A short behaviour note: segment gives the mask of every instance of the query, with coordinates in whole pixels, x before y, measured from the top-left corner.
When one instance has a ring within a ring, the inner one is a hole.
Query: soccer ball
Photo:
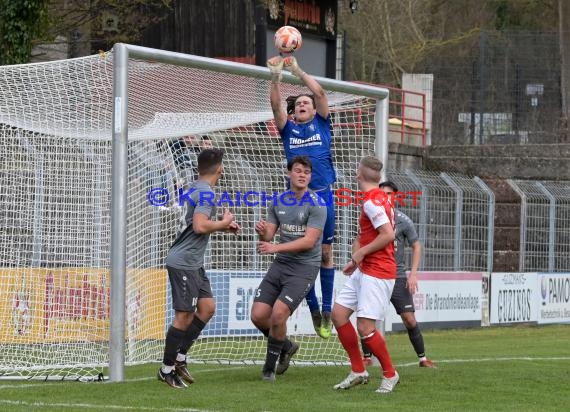
[[[302,46],[302,37],[300,32],[295,27],[289,26],[283,26],[277,30],[274,36],[274,42],[275,46],[280,52],[285,53],[290,53],[298,49]]]

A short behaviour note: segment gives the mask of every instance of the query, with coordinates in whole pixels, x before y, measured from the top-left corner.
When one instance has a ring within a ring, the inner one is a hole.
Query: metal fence
[[[492,271],[494,218],[495,202],[493,193],[478,177],[472,178],[456,174],[406,170],[388,172],[388,178],[398,185],[398,189],[406,195],[401,205],[395,205],[413,220],[424,249],[423,256],[420,265],[421,270]],[[407,256],[408,262],[410,258],[408,250]]]
[[[463,42],[449,47],[448,51],[439,55],[431,55],[417,67],[418,72],[434,73],[433,96],[432,143],[437,145],[450,144],[492,144],[555,143],[562,142],[560,131],[561,101],[559,40],[557,32],[499,31],[481,31],[477,37],[469,37]]]
[[[519,270],[527,272],[534,271],[563,272],[570,270],[570,181],[540,181],[508,180],[509,184],[521,198]]]

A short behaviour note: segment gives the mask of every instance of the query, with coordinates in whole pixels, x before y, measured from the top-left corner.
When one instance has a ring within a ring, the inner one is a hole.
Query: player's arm
[[[279,226],[279,222],[276,210],[275,209],[275,205],[269,205],[267,212],[267,220],[262,219],[255,224],[255,229],[258,234],[260,241],[265,242],[270,242],[274,237],[277,230]]]
[[[394,241],[395,237],[393,227],[389,221],[376,228],[377,232],[376,239],[364,247],[360,247],[360,243],[355,240],[352,247],[352,256],[350,261],[346,263],[342,270],[345,275],[351,275],[356,269],[365,257],[367,255],[384,248],[390,243]]]
[[[268,222],[262,219],[255,224],[255,229],[258,234],[260,241],[269,242],[273,239],[278,228],[278,224]]]
[[[407,281],[407,286],[411,294],[415,294],[418,288],[417,285],[417,273],[419,266],[421,258],[422,252],[422,246],[420,241],[417,240],[411,244],[412,253],[411,256],[411,266]]]
[[[304,236],[293,241],[287,242],[285,243],[273,244],[266,242],[260,242],[258,248],[260,253],[264,254],[281,253],[294,253],[303,252],[312,249],[320,240],[322,229],[307,227]]]
[[[285,109],[282,104],[281,99],[280,80],[281,82],[281,72],[283,65],[283,58],[280,56],[275,56],[267,61],[267,65],[271,72],[270,101],[271,106],[275,121],[278,128],[280,131],[284,128],[287,121],[287,114]]]
[[[352,258],[357,265],[361,263],[365,256],[366,256],[384,248],[389,244],[394,241],[395,237],[394,231],[391,223],[388,222],[376,228],[377,234],[376,238],[372,242],[365,246],[360,248],[354,253],[353,252]]]
[[[305,85],[312,93],[314,95],[317,113],[322,117],[326,119],[329,115],[328,98],[326,92],[318,82],[313,77],[302,70],[298,64],[296,58],[292,56],[289,56],[284,59],[284,67],[300,79],[302,80]]]
[[[327,208],[320,206],[313,206],[310,210],[306,225],[304,236],[289,242],[277,244],[273,244],[265,242],[261,242],[258,248],[261,253],[294,253],[306,251],[314,248],[321,239],[322,232],[326,222],[327,214]],[[278,222],[274,207],[271,207],[268,214],[268,219],[274,219]]]
[[[192,223],[194,232],[198,234],[206,234],[218,231],[233,231],[237,232],[239,230],[239,226],[235,221],[233,214],[229,210],[225,210],[222,220],[218,220],[214,221],[209,219],[209,213],[197,210],[193,215],[193,219]]]
[[[360,235],[357,235],[354,240],[352,244],[351,250],[353,254],[354,253],[359,249],[360,249]]]
[[[386,213],[384,206],[376,204],[372,200],[367,200],[363,206],[363,210],[366,215],[376,230],[377,234],[376,238],[368,244],[358,249],[352,256],[353,261],[358,265],[364,258],[366,256],[384,248],[395,239],[395,235],[393,226]]]

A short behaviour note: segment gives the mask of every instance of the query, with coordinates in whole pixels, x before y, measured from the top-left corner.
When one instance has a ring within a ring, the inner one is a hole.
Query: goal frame
[[[173,52],[122,43],[118,43],[113,46],[113,107],[112,130],[112,168],[111,217],[111,262],[109,364],[109,380],[119,382],[124,380],[125,349],[126,291],[127,258],[127,197],[128,175],[128,81],[129,58],[246,76],[270,81],[271,77],[269,68]],[[386,168],[388,157],[388,132],[389,90],[385,88],[319,77],[314,77],[325,90],[364,96],[376,100],[374,120],[375,126],[375,152]],[[283,72],[282,82],[290,84],[302,85],[301,80],[289,73]]]

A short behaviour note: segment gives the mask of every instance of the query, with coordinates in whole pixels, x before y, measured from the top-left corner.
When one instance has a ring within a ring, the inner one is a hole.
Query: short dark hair
[[[308,97],[312,100],[313,106],[313,108],[316,108],[316,104],[315,100],[314,95],[310,94],[302,94],[294,96],[290,96],[286,98],[287,108],[287,114],[290,115],[294,113],[295,109],[295,103],[298,98],[304,96]]]
[[[297,156],[288,161],[287,168],[287,170],[290,171],[292,170],[294,164],[300,164],[307,167],[312,170],[312,163],[309,157],[305,156]]]
[[[384,181],[379,184],[379,188],[389,187],[390,188],[394,191],[392,192],[397,192],[399,191],[397,186],[394,182],[390,181]]]
[[[222,149],[214,148],[202,150],[198,156],[198,171],[200,175],[204,175],[213,174],[221,163],[223,158],[224,152]]]

